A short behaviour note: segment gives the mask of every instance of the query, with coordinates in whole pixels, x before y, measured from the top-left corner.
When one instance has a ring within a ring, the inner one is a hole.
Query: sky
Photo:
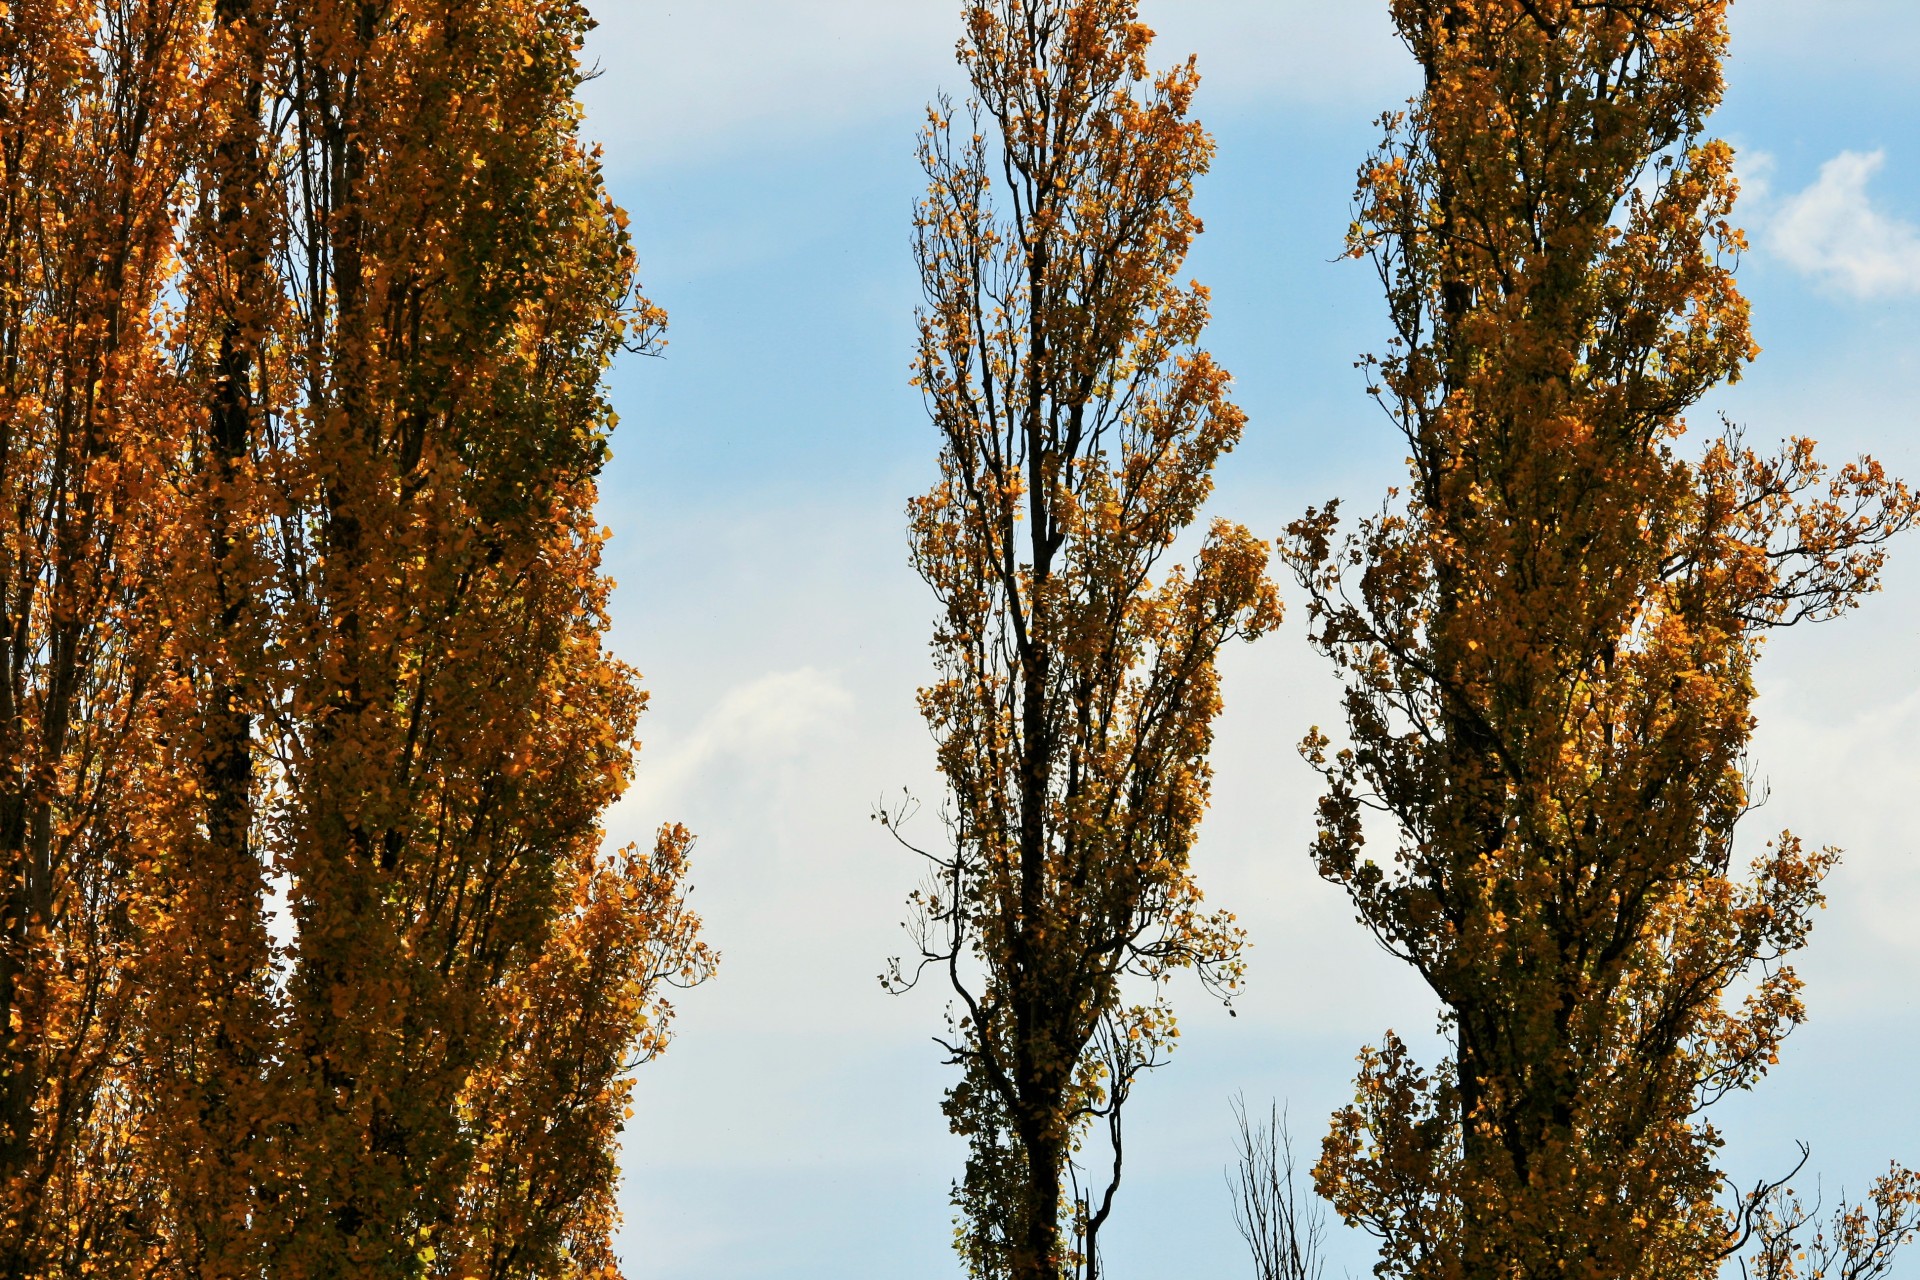
[[[723,961],[714,981],[678,996],[677,1040],[639,1075],[624,1158],[622,1255],[633,1280],[794,1280],[956,1276],[948,1189],[962,1156],[940,1117],[942,993],[884,994],[876,976],[903,945],[902,904],[919,871],[869,818],[875,804],[906,789],[936,805],[940,788],[913,691],[928,678],[932,598],[907,566],[903,506],[931,480],[937,444],[907,373],[918,288],[908,250],[920,113],[936,91],[960,93],[958,0],[600,0],[587,115],[616,197],[631,213],[647,291],[673,318],[664,356],[625,358],[611,374],[620,424],[603,491],[618,654],[644,670],[652,696],[637,782],[609,821],[621,842],[675,819],[697,831],[693,900]],[[1208,346],[1230,371],[1250,422],[1244,444],[1220,465],[1213,509],[1271,538],[1307,506],[1335,496],[1370,506],[1400,479],[1402,447],[1364,395],[1354,359],[1385,344],[1385,316],[1369,269],[1339,259],[1357,164],[1416,79],[1378,0],[1141,0],[1159,65],[1196,53],[1205,80],[1195,108],[1220,145],[1196,200],[1207,227],[1187,270],[1214,290]],[[1194,862],[1210,901],[1236,911],[1252,938],[1249,988],[1231,1019],[1191,984],[1174,988],[1185,1034],[1172,1063],[1142,1084],[1128,1112],[1128,1169],[1106,1248],[1112,1277],[1251,1275],[1225,1193],[1236,1097],[1283,1104],[1309,1161],[1331,1110],[1349,1098],[1355,1053],[1391,1028],[1436,1057],[1432,997],[1357,926],[1341,891],[1316,879],[1307,855],[1317,781],[1293,749],[1312,724],[1338,724],[1337,683],[1304,641],[1298,610],[1278,634],[1227,655],[1213,803]],[[1911,0],[1737,0],[1727,101],[1714,126],[1739,149],[1751,250],[1738,273],[1764,353],[1749,375],[1692,415],[1704,427],[1724,412],[1758,441],[1808,434],[1836,461],[1865,451],[1920,479],[1920,435],[1913,430],[1920,289],[1920,7]],[[1743,831],[1750,850],[1781,828],[1847,850],[1801,968],[1811,1013],[1767,1082],[1715,1109],[1729,1171],[1745,1184],[1790,1166],[1803,1139],[1826,1191],[1859,1190],[1895,1156],[1920,1163],[1920,1118],[1908,1065],[1920,1048],[1920,841],[1910,814],[1920,789],[1920,534],[1896,548],[1883,593],[1848,619],[1776,637],[1763,664],[1753,759],[1771,798]],[[1336,1230],[1330,1275],[1364,1275],[1374,1255],[1366,1237]]]

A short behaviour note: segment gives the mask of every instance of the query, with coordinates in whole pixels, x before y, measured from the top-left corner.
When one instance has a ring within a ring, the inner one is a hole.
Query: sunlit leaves
[[[643,692],[603,648],[607,595],[593,506],[610,423],[602,376],[615,350],[652,344],[665,317],[637,294],[626,223],[576,132],[585,10],[571,0],[364,4],[317,0],[33,0],[8,7],[1,42],[0,482],[7,498],[0,567],[5,614],[0,839],[7,861],[0,995],[10,1018],[0,1139],[0,1268],[13,1275],[609,1276],[613,1156],[631,1069],[667,1042],[666,985],[698,982],[712,966],[684,900],[688,834],[669,827],[651,854],[603,855],[601,816],[628,782]]]
[[[1394,21],[1427,78],[1410,110],[1386,117],[1383,148],[1361,169],[1350,249],[1379,270],[1395,335],[1384,357],[1366,362],[1372,392],[1407,437],[1411,484],[1342,541],[1331,506],[1295,523],[1287,557],[1309,595],[1314,637],[1347,677],[1347,746],[1314,732],[1304,753],[1328,778],[1314,853],[1322,874],[1347,888],[1365,924],[1440,997],[1454,1059],[1428,1073],[1397,1039],[1363,1057],[1357,1101],[1337,1117],[1316,1178],[1344,1215],[1383,1238],[1382,1274],[1409,1276],[1711,1276],[1740,1231],[1720,1205],[1715,1135],[1697,1110],[1762,1076],[1805,1011],[1787,957],[1802,945],[1834,855],[1784,836],[1745,867],[1733,840],[1751,803],[1745,753],[1753,722],[1752,669],[1766,628],[1841,614],[1876,587],[1886,540],[1915,521],[1915,497],[1867,459],[1832,472],[1799,440],[1769,458],[1730,430],[1687,459],[1685,411],[1756,355],[1732,269],[1744,242],[1733,223],[1732,150],[1702,132],[1721,91],[1725,3],[1397,0]],[[1389,822],[1398,832],[1389,857],[1367,856]]]
[[[963,1006],[950,1048],[965,1072],[946,1109],[973,1154],[957,1193],[961,1250],[974,1274],[1057,1278],[1070,1263],[1092,1272],[1119,1169],[1094,1168],[1094,1185],[1063,1205],[1068,1166],[1090,1121],[1104,1117],[1117,1144],[1120,1109],[1136,1078],[1170,1051],[1176,1032],[1165,1000],[1129,1007],[1121,985],[1130,975],[1156,984],[1186,968],[1224,992],[1239,984],[1241,936],[1230,915],[1205,910],[1189,861],[1206,802],[1219,649],[1277,625],[1280,605],[1265,572],[1270,549],[1237,525],[1215,522],[1189,567],[1162,564],[1201,516],[1215,462],[1239,440],[1245,417],[1228,399],[1228,375],[1195,345],[1207,318],[1207,292],[1176,277],[1198,223],[1189,202],[1213,144],[1187,113],[1198,78],[1191,63],[1149,78],[1144,57],[1150,38],[1129,0],[1003,0],[969,5],[961,54],[976,96],[963,112],[943,100],[931,113],[920,154],[930,182],[914,237],[925,293],[915,378],[942,439],[939,483],[910,507],[914,563],[943,606],[933,641],[938,681],[920,693],[949,789],[947,850],[932,854],[933,878],[915,900],[920,964],[945,970]]]

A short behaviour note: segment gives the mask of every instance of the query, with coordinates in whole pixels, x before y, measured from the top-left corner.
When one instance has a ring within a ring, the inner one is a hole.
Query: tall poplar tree
[[[1219,707],[1216,655],[1230,639],[1256,636],[1279,622],[1279,604],[1264,569],[1269,549],[1237,524],[1214,523],[1190,567],[1162,568],[1209,493],[1211,469],[1243,431],[1225,373],[1196,345],[1207,316],[1207,291],[1175,278],[1199,224],[1189,205],[1213,144],[1188,112],[1198,78],[1191,62],[1149,79],[1145,58],[1151,37],[1131,0],[995,0],[967,5],[960,54],[975,96],[971,125],[940,103],[920,150],[931,186],[917,217],[915,247],[925,290],[916,377],[942,441],[939,483],[910,507],[913,561],[943,607],[933,644],[938,680],[920,694],[948,788],[948,840],[915,904],[920,967],[942,971],[959,999],[960,1017],[946,1045],[963,1074],[945,1108],[972,1153],[956,1194],[962,1251],[973,1275],[1053,1280],[1078,1267],[1091,1276],[1121,1173],[1120,1111],[1139,1072],[1159,1062],[1176,1031],[1159,983],[1181,967],[1228,991],[1238,982],[1240,935],[1227,913],[1206,914],[1189,860],[1207,795],[1212,724]],[[1080,1192],[1073,1158],[1094,1117],[1105,1119],[1112,1164]],[[1135,1005],[1123,987],[1129,976],[1148,979],[1154,994]]]
[[[266,897],[272,866],[256,819],[272,781],[259,766],[260,657],[272,643],[272,565],[259,535],[280,502],[256,464],[275,413],[263,358],[284,318],[272,262],[282,226],[265,116],[277,62],[273,0],[219,0],[197,13],[205,25],[181,292],[186,300],[177,343],[181,374],[197,401],[183,446],[172,459],[169,570],[157,628],[165,634],[162,737],[146,838],[155,848],[139,914],[143,1002],[135,1088],[143,1102],[139,1143],[157,1193],[163,1272],[219,1280],[257,1275],[265,1259],[259,1225],[269,1206],[270,1122],[276,1110],[267,1082],[281,1029]]]
[[[165,351],[183,175],[190,162],[200,21],[190,0],[19,0],[0,16],[0,1277],[40,1278],[124,1263],[148,1217],[132,1134],[139,1101],[128,1071],[138,1004],[133,919],[147,857],[141,804],[162,781],[154,773],[156,688],[163,678],[155,642],[170,519],[163,473],[193,409]]]
[[[664,317],[637,294],[626,226],[577,130],[586,10],[572,0],[20,0],[0,7],[0,627],[0,1014],[0,1277],[610,1277],[615,1152],[632,1068],[666,1044],[669,985],[698,981],[712,964],[685,903],[688,832],[669,825],[650,852],[601,853],[602,815],[630,776],[642,689],[602,647],[608,595],[593,507],[611,425],[603,372],[618,348],[650,343]]]
[[[1297,523],[1288,556],[1311,597],[1313,636],[1347,678],[1347,748],[1314,734],[1306,752],[1328,777],[1315,855],[1322,874],[1347,888],[1362,922],[1438,996],[1452,1056],[1428,1069],[1394,1037],[1363,1055],[1356,1103],[1337,1114],[1315,1177],[1344,1217],[1382,1237],[1381,1275],[1411,1277],[1712,1277],[1759,1207],[1726,1208],[1707,1104],[1759,1081],[1804,1010],[1788,957],[1803,944],[1835,854],[1783,834],[1750,860],[1735,853],[1736,827],[1755,801],[1747,763],[1757,658],[1771,628],[1841,615],[1876,587],[1884,541],[1915,520],[1915,498],[1868,459],[1830,470],[1804,439],[1758,454],[1732,429],[1687,450],[1687,411],[1757,354],[1732,273],[1740,251],[1731,149],[1704,132],[1722,90],[1724,0],[1394,0],[1392,16],[1426,83],[1361,172],[1351,250],[1379,268],[1395,337],[1370,374],[1411,455],[1408,489],[1339,543],[1331,508]],[[1389,856],[1367,856],[1395,828]],[[1882,1199],[1911,1193],[1897,1176]]]
[[[659,1034],[661,976],[697,977],[708,961],[681,902],[685,831],[666,829],[652,855],[602,861],[600,819],[630,773],[632,732],[644,699],[632,672],[602,650],[607,592],[593,507],[611,419],[601,378],[621,343],[645,341],[661,316],[633,293],[634,257],[593,155],[576,138],[585,8],[568,0],[284,0],[285,411],[265,460],[282,487],[268,729],[283,792],[265,821],[275,865],[287,875],[295,933],[274,1091],[283,1113],[276,1154],[286,1185],[269,1218],[277,1276],[578,1276],[610,1266],[612,1156],[634,1044]]]

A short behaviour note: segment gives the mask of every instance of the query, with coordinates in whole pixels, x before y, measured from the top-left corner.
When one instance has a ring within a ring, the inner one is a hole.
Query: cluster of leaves
[[[1209,788],[1208,750],[1219,701],[1215,657],[1229,640],[1259,636],[1280,620],[1265,546],[1236,524],[1214,523],[1191,566],[1159,569],[1210,493],[1213,464],[1238,441],[1245,417],[1227,398],[1228,377],[1196,343],[1207,317],[1207,292],[1175,278],[1199,223],[1190,208],[1193,180],[1209,163],[1213,144],[1188,113],[1197,78],[1191,63],[1149,78],[1144,56],[1150,39],[1131,0],[998,0],[968,5],[961,54],[975,97],[963,118],[944,100],[932,112],[920,154],[931,184],[916,221],[915,248],[925,291],[915,375],[943,444],[938,485],[909,510],[914,563],[944,610],[932,645],[939,679],[920,694],[949,790],[948,840],[915,904],[919,965],[945,972],[962,1009],[947,1046],[963,1073],[946,1113],[973,1153],[956,1193],[962,1250],[975,1274],[1057,1278],[1074,1265],[1092,1275],[1120,1171],[1120,1110],[1136,1078],[1173,1046],[1175,1022],[1157,984],[1187,967],[1224,992],[1239,983],[1241,935],[1228,914],[1206,912],[1188,861]],[[1078,1191],[1074,1154],[1093,1119],[1105,1118],[1114,1162],[1102,1192]],[[1128,975],[1147,980],[1154,997],[1131,1004],[1121,988]]]
[[[0,27],[0,506],[0,759],[0,998],[7,1015],[0,1103],[0,1275],[611,1276],[613,1155],[631,1067],[666,1043],[666,986],[699,980],[712,964],[684,902],[688,833],[667,827],[651,852],[602,857],[600,817],[628,779],[644,693],[602,647],[607,591],[592,510],[611,417],[600,384],[615,350],[649,343],[664,318],[635,293],[624,219],[576,135],[584,8],[568,0],[13,0]]]
[[[1752,727],[1753,667],[1769,628],[1842,614],[1875,588],[1885,541],[1920,517],[1920,500],[1867,459],[1830,470],[1801,439],[1769,458],[1728,430],[1695,462],[1680,453],[1687,409],[1756,354],[1732,270],[1740,249],[1730,148],[1702,133],[1720,94],[1726,5],[1718,0],[1394,0],[1393,17],[1426,82],[1361,174],[1351,252],[1377,265],[1396,337],[1387,357],[1367,363],[1377,397],[1410,448],[1410,487],[1342,540],[1331,507],[1295,523],[1285,555],[1310,597],[1313,639],[1347,677],[1347,748],[1315,732],[1304,751],[1328,779],[1315,855],[1323,876],[1346,887],[1363,923],[1440,997],[1452,1059],[1427,1070],[1394,1037],[1363,1055],[1356,1102],[1337,1116],[1315,1178],[1344,1218],[1381,1236],[1381,1275],[1413,1277],[1710,1277],[1752,1231],[1760,1201],[1721,1207],[1716,1134],[1699,1110],[1763,1075],[1803,1011],[1789,955],[1803,945],[1835,854],[1783,834],[1746,868],[1734,857],[1735,826],[1753,802],[1743,757]],[[1399,837],[1386,865],[1367,856],[1371,813],[1390,819]]]

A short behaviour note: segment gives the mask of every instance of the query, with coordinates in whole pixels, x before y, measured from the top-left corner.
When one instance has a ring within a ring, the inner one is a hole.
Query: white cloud
[[[614,167],[668,165],[746,146],[788,143],[828,130],[893,119],[910,131],[926,101],[943,88],[957,95],[963,84],[952,54],[960,31],[958,0],[628,0],[600,5],[586,55],[605,72],[586,89],[590,134],[606,144]],[[1411,62],[1393,39],[1383,5],[1323,4],[1316,0],[1143,0],[1142,17],[1159,31],[1153,62],[1163,65],[1195,52],[1207,82],[1199,112],[1205,119],[1211,104],[1277,97],[1293,101],[1350,101],[1373,109],[1393,106],[1411,84]]]
[[[814,668],[767,675],[729,691],[684,740],[669,740],[644,752],[636,789],[651,808],[681,799],[689,789],[712,781],[708,776],[716,765],[728,765],[736,775],[747,760],[766,768],[792,758],[845,722],[853,703],[852,695],[833,677]]]
[[[1868,189],[1871,178],[1884,166],[1885,153],[1877,150],[1868,154],[1846,150],[1824,164],[1814,184],[1785,201],[1772,220],[1768,245],[1794,268],[1860,299],[1920,292],[1920,228],[1876,206]]]
[[[605,73],[586,88],[590,134],[607,144],[614,165],[695,159],[718,147],[788,139],[874,113],[918,83],[924,96],[950,61],[954,23],[947,4],[913,0],[629,0],[602,7],[586,53]]]
[[[1740,197],[1744,206],[1765,206],[1773,193],[1772,181],[1777,170],[1776,157],[1768,151],[1736,146],[1735,175],[1740,187]]]

